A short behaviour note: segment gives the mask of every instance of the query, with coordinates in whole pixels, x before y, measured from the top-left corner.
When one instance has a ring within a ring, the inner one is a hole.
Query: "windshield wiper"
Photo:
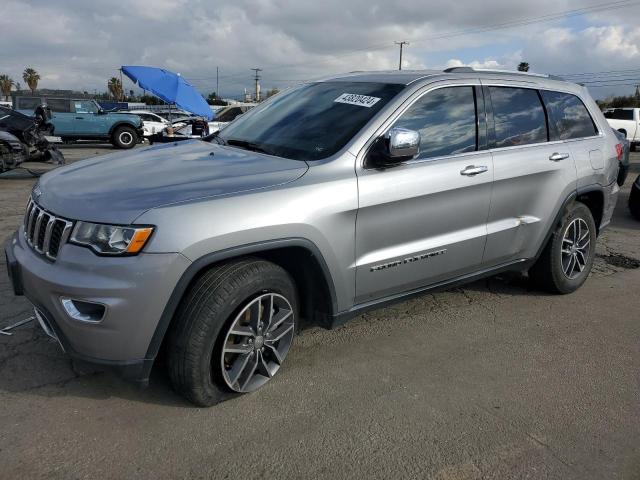
[[[272,152],[264,147],[263,145],[242,140],[233,139],[229,139],[226,141],[227,145],[235,146],[246,150],[272,155]]]

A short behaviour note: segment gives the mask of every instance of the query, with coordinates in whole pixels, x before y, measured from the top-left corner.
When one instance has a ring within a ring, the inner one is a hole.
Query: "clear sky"
[[[21,73],[28,65],[41,73],[40,87],[105,91],[107,79],[116,75],[120,65],[153,65],[180,72],[206,95],[216,89],[216,66],[220,68],[220,91],[228,97],[253,88],[251,67],[263,68],[262,88],[286,87],[299,81],[344,71],[397,69],[398,50],[393,41],[406,40],[404,69],[442,68],[459,65],[514,69],[520,61],[530,62],[532,72],[570,74],[589,72],[614,72],[607,75],[575,77],[588,81],[594,97],[632,93],[640,79],[640,2],[529,0],[397,0],[393,1],[361,0],[132,0],[124,1],[80,0],[3,0],[0,15],[0,74],[5,73],[22,83]],[[125,79],[126,90],[134,87]]]

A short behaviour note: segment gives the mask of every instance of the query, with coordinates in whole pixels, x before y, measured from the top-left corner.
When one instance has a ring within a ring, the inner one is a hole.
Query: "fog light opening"
[[[79,321],[93,323],[97,323],[102,320],[106,309],[104,305],[97,303],[76,300],[64,297],[60,297],[60,301],[67,314],[72,318]]]

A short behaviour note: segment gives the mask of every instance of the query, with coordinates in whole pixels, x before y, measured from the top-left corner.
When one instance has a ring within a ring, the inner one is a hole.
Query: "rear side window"
[[[583,103],[577,96],[565,93],[549,91],[543,91],[541,92],[549,117],[549,126],[551,139],[556,140],[563,140],[588,137],[596,135],[597,131],[594,123],[588,111]]]
[[[634,120],[633,110],[629,109],[617,109],[605,112],[605,117],[607,118],[621,120]]]
[[[466,86],[441,88],[428,93],[416,101],[397,121],[394,126],[418,131],[421,137],[419,158],[427,158],[443,156],[475,151],[477,147],[476,111],[474,89]]]
[[[536,90],[510,87],[489,87],[493,110],[495,125],[495,147],[497,148],[546,142],[548,138],[545,113],[538,94]]]

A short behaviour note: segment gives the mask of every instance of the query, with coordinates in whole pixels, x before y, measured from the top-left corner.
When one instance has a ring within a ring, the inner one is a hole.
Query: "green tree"
[[[274,87],[266,92],[266,97],[264,98],[268,98],[279,93],[280,91],[279,89]]]
[[[528,72],[530,68],[530,67],[529,63],[525,62],[520,62],[517,68],[518,71],[523,72]]]
[[[115,100],[122,100],[123,94],[123,90],[122,85],[119,79],[115,77],[112,77],[108,80],[107,85],[108,90]]]
[[[41,78],[37,71],[30,67],[26,67],[24,71],[22,77],[25,82],[28,86],[32,93],[35,93],[40,79]]]
[[[213,92],[208,95],[207,99],[206,99],[208,104],[211,105],[226,106],[227,102],[223,100],[218,96],[216,92]]]
[[[15,84],[15,83],[8,75],[4,74],[0,76],[0,90],[4,96],[5,100],[9,100],[10,93],[12,88]]]

